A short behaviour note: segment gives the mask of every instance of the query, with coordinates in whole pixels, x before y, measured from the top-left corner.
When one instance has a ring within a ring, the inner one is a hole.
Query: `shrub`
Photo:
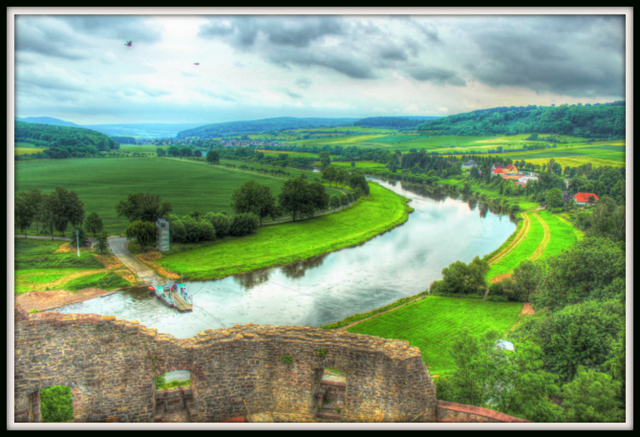
[[[259,218],[255,214],[251,213],[237,214],[233,219],[230,228],[230,234],[234,236],[240,236],[247,235],[257,230],[259,226]]]
[[[170,222],[170,238],[172,242],[182,243],[186,242],[186,230],[184,225],[181,220],[174,220]]]
[[[224,214],[220,213],[217,214],[213,213],[209,213],[204,216],[212,225],[214,227],[217,237],[223,237],[229,235],[230,229],[230,221],[228,216]]]
[[[317,353],[320,357],[324,356],[327,352],[327,349],[323,348],[319,348],[317,351]]]
[[[284,363],[292,364],[293,362],[293,361],[290,355],[284,355],[281,357],[281,361]]]
[[[487,301],[496,302],[508,302],[509,300],[506,296],[502,295],[491,295],[487,296],[485,300]]]
[[[71,394],[71,388],[66,386],[53,386],[41,390],[40,394],[41,398],[41,406],[42,422],[67,422],[73,420],[73,410]]]

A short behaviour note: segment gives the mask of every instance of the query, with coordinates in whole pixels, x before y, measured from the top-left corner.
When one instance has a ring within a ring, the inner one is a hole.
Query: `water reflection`
[[[468,203],[477,199],[453,200],[445,189],[401,182],[395,185],[379,180],[380,184],[409,199],[414,212],[405,223],[360,245],[283,266],[230,277],[219,280],[187,283],[187,292],[193,296],[194,312],[181,314],[165,306],[149,293],[130,291],[84,302],[82,307],[71,305],[58,310],[62,312],[89,312],[133,320],[180,338],[190,337],[202,331],[249,323],[259,324],[319,326],[386,305],[402,297],[414,295],[427,289],[430,283],[441,278],[441,269],[458,260],[468,263],[476,256],[482,256],[497,249],[516,228],[509,220],[501,220],[499,207],[495,213],[487,202],[477,202],[478,214],[471,210]]]

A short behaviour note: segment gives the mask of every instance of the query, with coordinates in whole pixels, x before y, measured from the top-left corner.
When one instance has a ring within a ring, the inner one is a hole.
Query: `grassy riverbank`
[[[419,348],[422,354],[422,358],[432,375],[442,375],[454,369],[454,363],[449,353],[449,348],[462,328],[467,327],[479,336],[492,329],[496,329],[504,338],[513,326],[521,320],[523,303],[519,302],[507,303],[491,302],[475,299],[433,296],[427,296],[422,299],[408,304],[402,307],[357,324],[348,329],[349,332],[409,341],[411,345]]]
[[[243,237],[225,239],[208,246],[167,256],[157,260],[156,264],[167,270],[180,273],[183,277],[194,280],[217,279],[233,274],[280,265],[359,244],[406,221],[411,208],[406,204],[407,199],[392,192],[376,184],[370,183],[370,196],[363,196],[351,207],[340,212],[307,220],[260,228],[255,234]]]

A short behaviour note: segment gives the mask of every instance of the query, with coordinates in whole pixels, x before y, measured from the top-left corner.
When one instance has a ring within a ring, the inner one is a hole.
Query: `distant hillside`
[[[559,134],[593,138],[612,137],[625,137],[625,101],[618,101],[610,103],[590,105],[567,105],[546,107],[531,105],[524,107],[501,107],[474,111],[450,116],[421,124],[418,130],[427,131],[436,135],[513,135],[523,133],[536,133]]]
[[[120,144],[137,144],[137,143],[136,139],[132,137],[120,136],[111,136],[111,139],[119,143]]]
[[[114,149],[119,149],[120,145],[115,141],[103,134],[89,129],[22,122],[15,121],[15,142],[29,143],[47,149],[40,153],[29,155],[16,156],[16,159],[38,159],[47,158],[56,159],[94,155],[100,151],[106,151]]]
[[[441,118],[437,116],[389,116],[385,117],[373,117],[365,118],[353,123],[354,125],[363,127],[408,130],[416,129],[420,124],[424,122]]]
[[[18,121],[32,123],[41,124],[62,126],[75,127],[83,127],[74,123],[54,118],[50,117],[32,117],[20,118],[16,117],[15,120]]]
[[[182,131],[177,134],[177,138],[195,137],[206,138],[211,138],[268,132],[286,129],[302,129],[325,128],[345,126],[352,126],[354,122],[360,120],[357,118],[307,118],[279,117],[265,119],[245,121],[238,121],[210,124],[196,128]]]
[[[173,138],[181,131],[198,127],[203,125],[203,123],[179,123],[175,124],[159,123],[127,123],[123,124],[101,124],[83,125],[82,127],[88,128],[112,136],[130,136],[138,138]]]

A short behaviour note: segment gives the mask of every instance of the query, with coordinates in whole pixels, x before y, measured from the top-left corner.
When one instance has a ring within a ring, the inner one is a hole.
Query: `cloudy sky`
[[[322,16],[156,15],[15,15],[15,116],[49,116],[82,124],[105,123],[207,123],[283,116],[306,117],[357,117],[391,115],[446,115],[499,106],[516,106],[607,102],[625,98],[625,16],[602,15],[550,16],[433,16],[382,16],[326,15]]]

